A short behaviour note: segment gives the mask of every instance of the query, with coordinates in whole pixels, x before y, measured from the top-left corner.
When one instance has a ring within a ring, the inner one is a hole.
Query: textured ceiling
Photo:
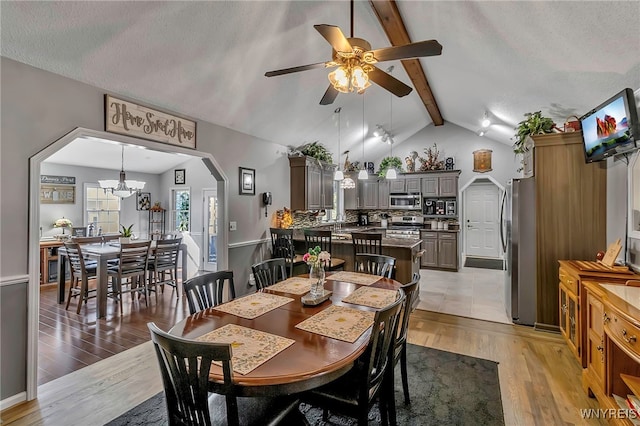
[[[343,1],[80,2],[1,2],[1,55],[138,100],[138,101],[286,145],[297,145],[319,139],[333,151],[337,150],[336,107],[341,106],[341,148],[361,149],[363,133],[363,102],[367,149],[373,155],[384,155],[389,147],[372,141],[371,133],[376,124],[392,126],[397,145],[432,122],[415,91],[403,98],[393,98],[383,89],[373,85],[364,96],[340,94],[333,106],[318,105],[328,83],[326,70],[318,69],[272,78],[263,77],[266,71],[330,60],[331,48],[313,27],[314,23],[338,25],[349,36],[349,2]],[[420,59],[444,120],[476,132],[486,110],[494,121],[486,137],[511,145],[514,128],[526,112],[541,110],[561,124],[568,115],[580,115],[624,88],[640,89],[640,1],[573,2],[563,1],[508,2],[398,1],[398,7],[413,41],[436,39],[444,46],[441,56]],[[354,35],[369,41],[374,49],[390,45],[368,2],[356,1]],[[399,60],[379,64],[382,69],[395,64],[394,77],[412,85]]]

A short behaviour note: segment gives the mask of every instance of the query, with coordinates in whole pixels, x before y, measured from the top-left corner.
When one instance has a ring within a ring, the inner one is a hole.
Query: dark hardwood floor
[[[40,301],[38,360],[38,385],[43,384],[150,340],[147,323],[153,321],[162,329],[166,330],[188,315],[188,306],[185,298],[176,299],[175,289],[169,286],[165,286],[164,294],[159,291],[157,303],[153,293],[149,299],[149,307],[145,305],[144,297],[132,300],[130,293],[124,296],[123,315],[120,314],[118,304],[112,298],[107,301],[108,314],[105,319],[96,320],[96,299],[90,299],[88,303],[82,307],[80,314],[76,314],[77,299],[72,299],[69,310],[65,310],[65,304],[56,303],[56,285],[41,286]]]

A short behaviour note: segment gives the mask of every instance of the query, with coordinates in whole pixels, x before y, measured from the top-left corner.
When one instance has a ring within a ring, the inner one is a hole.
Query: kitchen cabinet
[[[454,270],[458,270],[459,261],[458,248],[458,232],[442,231],[444,232],[423,230],[420,236],[422,240],[422,248],[424,251],[421,258],[421,266],[427,268],[432,268]]]
[[[565,276],[565,279],[561,279],[559,290],[560,319],[559,323],[560,331],[571,351],[578,359],[581,359],[582,344],[581,340],[579,316],[579,306],[577,290],[578,285],[577,281]]]
[[[454,171],[442,172],[434,173],[423,177],[421,183],[421,192],[423,197],[456,197],[458,190],[458,177],[460,173],[459,169]]]
[[[379,185],[377,179],[372,179],[369,175],[369,179],[360,181],[358,183],[358,208],[365,209],[378,209],[379,189]]]
[[[302,156],[298,157],[289,157],[290,167],[290,172],[291,210],[312,210],[333,209],[333,204],[334,187],[333,180],[333,171],[335,166],[315,159],[307,156]]]
[[[605,358],[604,341],[603,318],[604,310],[602,292],[598,286],[593,286],[585,285],[585,289],[587,293],[586,317],[587,319],[585,332],[587,344],[585,350],[587,361],[586,371],[589,371],[592,377],[592,384],[597,387],[596,391],[600,393],[604,391],[604,380],[605,374],[604,367],[606,362]]]
[[[378,181],[378,209],[386,209],[390,208],[389,203],[390,187],[393,181],[393,180],[389,181],[385,179]]]
[[[400,178],[390,180],[389,183],[389,191],[391,194],[396,193],[403,193],[407,192],[405,188],[406,182],[406,178],[402,178],[398,177]]]
[[[421,179],[419,178],[405,178],[405,188],[407,193],[420,193],[421,191]]]

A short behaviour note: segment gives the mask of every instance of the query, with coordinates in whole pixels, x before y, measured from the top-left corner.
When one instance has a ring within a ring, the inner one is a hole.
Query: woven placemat
[[[298,277],[293,277],[277,283],[266,288],[269,290],[299,295],[307,293],[310,291],[312,283],[315,282],[315,279]]]
[[[294,299],[262,292],[258,292],[214,307],[213,309],[236,315],[243,318],[249,319],[253,319],[265,313],[277,308],[294,300]]]
[[[377,308],[381,308],[387,306],[395,301],[398,296],[398,292],[394,290],[383,289],[371,287],[360,287],[348,296],[343,299],[342,302],[372,307]]]
[[[375,275],[361,273],[344,271],[341,271],[327,276],[327,280],[333,280],[340,281],[349,282],[362,285],[370,285],[376,282],[383,277]]]
[[[375,313],[341,306],[332,305],[326,309],[303,321],[295,327],[310,332],[333,338],[351,343],[355,342],[373,323]]]

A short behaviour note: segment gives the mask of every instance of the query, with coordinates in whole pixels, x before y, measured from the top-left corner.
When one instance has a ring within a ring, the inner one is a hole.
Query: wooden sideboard
[[[625,399],[630,393],[640,397],[640,287],[612,284],[586,280],[581,283],[587,295],[585,309],[587,313],[586,335],[588,339],[586,349],[588,363],[583,372],[582,381],[585,392],[597,399],[602,410],[617,410],[621,408],[614,398],[614,394]],[[625,418],[628,412],[623,409],[618,415],[607,417],[611,424],[632,425],[631,421]]]
[[[40,285],[51,283],[55,283],[57,280],[57,264],[58,256],[57,252],[59,247],[60,247],[64,244],[59,241],[45,241],[40,243]]]
[[[587,346],[588,340],[587,323],[588,319],[587,298],[587,293],[584,288],[584,280],[590,280],[622,285],[629,279],[636,279],[638,275],[620,268],[616,270],[609,270],[595,262],[568,260],[559,260],[559,323],[560,331],[572,351],[581,364],[583,368],[587,367],[589,352]]]

